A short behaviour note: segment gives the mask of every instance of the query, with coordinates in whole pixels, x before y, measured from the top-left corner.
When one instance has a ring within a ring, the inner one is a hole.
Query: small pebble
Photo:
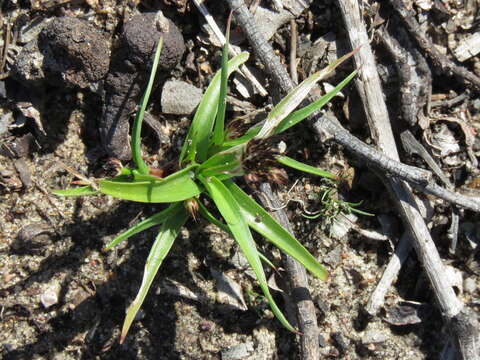
[[[387,338],[386,334],[380,330],[376,329],[369,329],[363,335],[361,340],[363,345],[373,344],[377,344],[385,342]]]
[[[319,344],[319,346],[323,348],[327,346],[327,343],[324,336],[320,334],[319,334],[318,338]]]
[[[222,360],[237,360],[242,359],[248,356],[254,351],[253,344],[254,343],[248,342],[247,343],[236,345],[227,349],[226,349],[221,352]]]
[[[8,131],[9,126],[13,121],[13,116],[11,112],[7,112],[9,113],[3,114],[0,118],[0,136],[4,134]]]
[[[4,81],[0,81],[0,98],[2,99],[6,99],[7,97],[7,93],[5,83]]]
[[[162,91],[161,100],[162,113],[178,115],[190,115],[199,104],[202,97],[202,90],[194,86],[183,81],[175,80],[170,80],[165,83]]]
[[[42,294],[40,299],[43,306],[43,307],[47,309],[52,306],[58,303],[59,297],[60,287],[56,284],[48,287]]]
[[[474,278],[470,277],[468,278],[466,278],[463,283],[463,290],[467,293],[472,294],[476,291],[477,287],[477,284]]]

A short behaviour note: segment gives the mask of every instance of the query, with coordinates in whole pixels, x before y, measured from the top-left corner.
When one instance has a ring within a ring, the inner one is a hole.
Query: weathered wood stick
[[[450,333],[455,339],[461,355],[465,359],[478,359],[479,353],[476,345],[477,335],[474,323],[462,316],[463,305],[456,295],[445,273],[445,269],[425,222],[418,209],[415,197],[409,185],[403,180],[388,178],[383,179],[396,201],[405,226],[411,237],[412,244],[426,272],[440,308],[447,323],[452,324],[460,321],[468,331],[458,331],[462,327],[454,326],[450,327]],[[352,48],[362,47],[354,56],[356,64],[362,66],[356,81],[356,86],[362,100],[372,134],[380,149],[393,159],[398,160],[398,155],[387,109],[373,54],[369,43],[369,39],[362,19],[360,9],[356,0],[337,0],[339,4]]]
[[[401,238],[390,260],[385,268],[381,278],[373,292],[372,292],[368,301],[365,307],[366,312],[371,316],[376,316],[381,307],[383,306],[385,297],[389,289],[397,278],[399,272],[403,263],[407,259],[412,247],[409,235],[405,233]]]

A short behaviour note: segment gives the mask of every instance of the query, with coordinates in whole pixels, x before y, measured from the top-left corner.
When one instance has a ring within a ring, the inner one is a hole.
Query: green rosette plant
[[[161,38],[155,55],[149,80],[134,122],[131,139],[132,157],[136,168],[123,168],[116,177],[83,182],[84,186],[52,192],[60,196],[109,195],[119,199],[147,203],[169,203],[165,209],[140,222],[115,238],[105,248],[110,249],[132,236],[154,226],[160,226],[146,262],[142,281],[136,297],[128,309],[119,341],[123,342],[132,323],[144,300],[158,270],[173,244],[182,227],[191,215],[199,214],[231,234],[245,255],[274,314],[284,327],[293,332],[298,332],[287,320],[270,293],[262,262],[272,265],[257,249],[251,230],[255,231],[284,252],[297,260],[316,277],[325,281],[329,275],[326,270],[308,250],[251,197],[234,182],[234,177],[249,176],[248,162],[255,158],[259,148],[264,149],[260,144],[273,135],[279,134],[302,121],[330,101],[356,74],[355,70],[333,89],[318,100],[296,111],[297,106],[304,100],[313,87],[353,54],[349,53],[323,69],[308,77],[273,108],[263,123],[252,127],[242,136],[234,136],[225,126],[227,83],[229,75],[247,61],[250,54],[243,52],[228,61],[228,30],[227,40],[223,49],[221,70],[213,77],[196,111],[179,157],[179,170],[164,178],[157,177],[144,161],[141,152],[141,136],[142,122],[153,85],[162,45]],[[273,153],[269,160],[292,168],[335,180],[335,175],[284,156]],[[215,206],[225,222],[217,219],[204,203],[208,197]]]

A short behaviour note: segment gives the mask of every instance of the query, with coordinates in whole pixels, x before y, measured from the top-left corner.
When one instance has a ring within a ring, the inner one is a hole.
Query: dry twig
[[[290,22],[291,33],[290,52],[289,56],[290,73],[292,80],[295,84],[298,84],[297,61],[296,57],[297,51],[297,25],[295,19],[292,19]]]
[[[407,259],[412,247],[409,235],[406,232],[401,238],[393,254],[383,272],[382,276],[373,292],[372,292],[368,301],[365,307],[366,312],[371,316],[375,316],[383,305],[384,304],[384,300],[388,290],[396,279],[404,261]]]
[[[394,18],[385,26],[379,29],[378,33],[383,44],[393,59],[393,63],[396,67],[400,85],[399,94],[401,105],[402,117],[409,125],[413,126],[419,123],[421,129],[429,125],[428,121],[423,114],[423,108],[427,103],[431,93],[432,78],[430,69],[425,59],[412,43],[408,34],[398,23],[399,21]]]
[[[205,6],[202,0],[193,0],[195,5],[206,20],[208,24],[222,45],[225,43],[225,37],[206,7]],[[262,96],[269,95],[265,89],[245,65],[242,65],[240,68],[241,73],[254,85]],[[238,55],[238,52],[230,45],[229,50],[230,55]]]
[[[306,270],[301,264],[291,257],[287,255],[285,258],[286,269],[288,277],[292,299],[297,309],[297,318],[299,329],[302,334],[300,340],[302,359],[309,360],[316,360],[320,358],[319,351],[318,329],[315,309],[308,286],[308,282]],[[273,191],[269,183],[264,183],[260,185],[260,190],[262,194],[260,200],[266,208],[273,208],[278,209],[273,214],[277,221],[291,233],[293,234],[293,230],[285,211],[281,206],[281,202]]]

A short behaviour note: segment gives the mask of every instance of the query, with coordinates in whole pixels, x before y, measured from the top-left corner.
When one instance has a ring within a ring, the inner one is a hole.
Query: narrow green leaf
[[[344,88],[355,76],[359,72],[356,70],[350,74],[333,89],[316,101],[290,114],[280,122],[278,126],[274,130],[273,134],[278,134],[297,124],[319,110]],[[262,127],[261,125],[253,125],[246,133],[246,134],[238,138],[227,140],[223,142],[221,150],[234,146],[246,143],[258,135]]]
[[[230,234],[231,234],[230,230],[226,224],[216,218],[200,200],[199,203],[199,211],[202,216],[208,221],[215,225],[224,231]]]
[[[180,157],[180,164],[192,162],[196,160],[199,162],[205,161],[209,147],[211,133],[213,128],[218,107],[221,77],[221,70],[213,78],[204,95],[198,107],[191,125],[187,136],[183,145]],[[249,54],[244,52],[229,60],[228,65],[228,76],[242,64],[247,61]]]
[[[276,128],[282,120],[284,120],[305,98],[318,81],[322,80],[328,75],[339,65],[359,50],[356,49],[337,60],[323,69],[315,73],[310,76],[297,86],[275,106],[269,114],[262,128],[256,137],[262,139],[274,134]]]
[[[64,190],[53,190],[52,193],[59,196],[69,197],[73,197],[91,195],[95,195],[99,193],[100,192],[94,189],[90,186],[82,186]]]
[[[214,131],[212,142],[213,146],[220,146],[224,139],[224,127],[226,107],[226,102],[228,79],[228,52],[230,32],[230,26],[231,24],[232,12],[227,20],[226,37],[225,43],[222,52],[222,57],[221,78],[219,99],[218,104],[217,117],[215,122]]]
[[[147,174],[142,174],[139,172],[135,170],[133,170],[132,175],[134,181],[160,181],[164,179],[153,175]]]
[[[366,212],[362,210],[352,207],[351,208],[350,206],[349,211],[360,214],[360,215],[369,216],[375,216],[374,214]]]
[[[181,228],[186,222],[188,215],[182,204],[174,204],[175,210],[165,220],[162,225],[148,256],[144,271],[143,280],[137,295],[133,302],[128,309],[124,322],[120,340],[122,344],[130,327],[146,296],[156,274],[164,259],[170,250]]]
[[[354,78],[358,71],[356,70],[350,74],[341,82],[333,89],[319,99],[303,108],[296,111],[292,113],[282,120],[276,129],[275,128],[274,134],[278,134],[284,131],[297,124],[303,120],[307,118],[315,112],[319,110],[333,98],[337,94]]]
[[[233,235],[245,255],[255,274],[261,288],[271,307],[272,311],[285,328],[293,332],[297,332],[288,321],[276,304],[270,292],[260,258],[247,223],[244,218],[241,210],[235,199],[222,182],[214,177],[207,179],[200,176],[199,177],[225,220]]]
[[[156,51],[152,68],[147,86],[144,94],[141,100],[141,105],[136,115],[134,122],[131,141],[132,155],[133,160],[137,167],[139,172],[143,174],[148,174],[149,170],[142,157],[141,150],[141,132],[144,115],[153,86],[156,72],[159,63],[160,55],[163,44],[163,36],[159,40]]]
[[[317,168],[303,163],[286,156],[277,156],[276,159],[279,163],[289,167],[303,172],[312,174],[327,178],[336,180],[338,177],[330,172],[323,170]]]
[[[318,81],[322,80],[322,72],[320,71],[313,74],[297,86],[274,107],[268,115],[265,122],[256,137],[260,139],[269,137],[274,133],[275,129],[281,121],[289,115],[305,98]]]
[[[245,150],[245,145],[238,145],[240,146],[233,147],[227,150],[218,153],[212,156],[206,161],[199,166],[200,175],[201,174],[205,177],[224,174],[228,174],[232,176],[240,176],[244,174],[242,163],[242,158],[244,154]]]
[[[228,148],[239,145],[245,144],[256,136],[260,131],[262,127],[263,126],[256,125],[248,129],[248,130],[244,135],[238,138],[227,140],[224,141],[222,145],[222,150]]]
[[[148,229],[153,226],[162,224],[177,208],[177,204],[173,204],[164,210],[140,222],[115,238],[110,243],[106,245],[106,249],[110,249],[117,245],[121,242],[138,233]]]
[[[193,179],[194,175],[193,170],[196,166],[190,166],[163,179],[148,181],[142,181],[124,182],[112,180],[101,180],[99,183],[99,190],[103,193],[121,199],[149,203],[161,203],[182,201],[200,194],[202,190]]]
[[[306,250],[300,242],[285,229],[273,219],[271,215],[258,204],[239,187],[233,181],[226,181],[225,185],[228,189],[240,208],[243,216],[251,227],[283,251],[297,260],[315,276],[322,280],[326,280],[328,276],[327,270]]]
[[[202,202],[199,201],[200,208],[199,211],[202,216],[208,221],[212,223],[227,233],[231,235],[233,234],[231,232],[227,225],[222,222],[215,217]],[[277,271],[277,269],[273,263],[264,255],[259,251],[258,252],[259,256],[262,261],[276,271]]]

